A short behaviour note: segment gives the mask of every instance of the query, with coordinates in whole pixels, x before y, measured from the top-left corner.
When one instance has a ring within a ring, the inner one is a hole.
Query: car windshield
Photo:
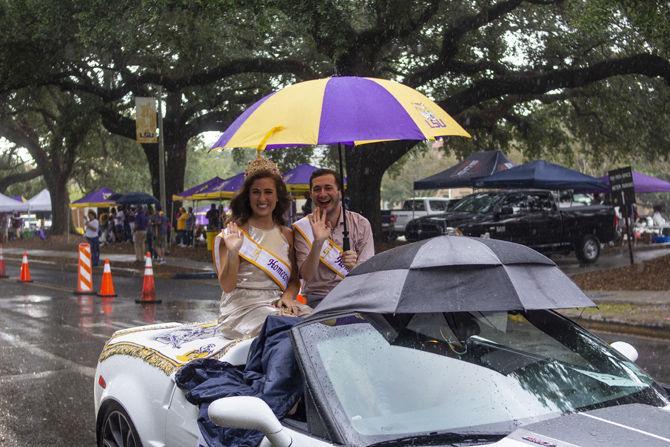
[[[475,193],[477,194],[472,194],[461,199],[451,210],[455,212],[484,213],[488,212],[500,201],[502,196],[500,194],[486,193]]]
[[[559,315],[549,311],[441,313],[433,314],[358,315],[312,323],[299,327],[300,339],[308,340],[306,352],[314,368],[315,377],[343,424],[362,445],[425,433],[509,433],[520,425],[570,412],[627,403],[643,403],[658,406],[668,405],[667,397],[661,387],[629,361],[598,339]]]

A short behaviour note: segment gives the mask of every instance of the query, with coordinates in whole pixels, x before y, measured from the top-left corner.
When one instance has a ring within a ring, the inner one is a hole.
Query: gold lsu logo
[[[422,103],[412,103],[415,108],[422,116],[429,127],[434,128],[443,128],[447,126],[444,121],[440,119],[436,116]]]

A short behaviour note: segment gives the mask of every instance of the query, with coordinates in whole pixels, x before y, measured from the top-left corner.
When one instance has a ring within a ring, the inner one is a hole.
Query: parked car
[[[465,197],[448,212],[416,219],[407,224],[405,234],[408,241],[416,241],[454,232],[468,236],[484,236],[523,244],[545,253],[568,253],[574,251],[580,261],[586,263],[596,262],[600,254],[601,245],[617,239],[615,209],[607,205],[588,205],[568,206],[570,202],[561,202],[559,207],[558,197],[550,191],[534,190],[509,191],[479,192]]]
[[[396,216],[392,214],[392,210],[381,210],[381,220],[382,234],[385,242],[393,241],[397,239],[398,235],[395,231],[394,227]]]
[[[405,225],[413,219],[428,215],[443,213],[449,210],[457,201],[456,199],[445,198],[441,197],[430,197],[426,198],[419,197],[405,200],[401,209],[391,211],[391,218],[393,221],[393,228],[396,235],[403,235],[405,230]]]
[[[279,421],[264,401],[250,396],[226,396],[211,403],[206,414],[217,425],[237,429],[254,429],[266,434],[261,446],[289,447],[342,445],[359,446],[458,446],[527,447],[533,445],[558,446],[645,445],[670,437],[670,402],[666,389],[634,365],[637,353],[627,342],[608,344],[550,308],[593,304],[549,259],[523,246],[502,241],[457,237],[445,237],[388,250],[355,268],[323,301],[313,316],[290,330],[294,361],[298,363],[304,393],[295,412]],[[191,359],[213,356],[233,365],[244,365],[252,340],[225,340],[212,324],[186,325],[173,323],[120,330],[106,343],[96,369],[94,392],[98,446],[195,446],[199,439],[198,409],[187,400],[186,393],[175,385],[175,371]],[[362,290],[361,283],[373,289]]]

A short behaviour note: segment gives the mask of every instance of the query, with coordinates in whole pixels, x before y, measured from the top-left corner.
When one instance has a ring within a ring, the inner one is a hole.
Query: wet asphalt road
[[[115,276],[114,283],[118,297],[111,299],[72,295],[76,280],[74,273],[43,267],[31,262],[32,284],[20,284],[13,278],[0,280],[0,446],[23,447],[60,445],[67,446],[95,446],[95,429],[93,409],[93,390],[94,374],[98,356],[106,340],[116,330],[140,325],[172,321],[206,321],[217,317],[220,289],[214,280],[175,280],[157,279],[157,296],[163,300],[163,304],[141,305],[134,302],[141,289],[142,278]],[[9,275],[16,275],[17,266],[9,264],[7,270]]]
[[[93,390],[94,374],[98,356],[107,338],[116,330],[146,324],[173,321],[187,322],[213,320],[218,312],[219,287],[214,280],[171,280],[157,278],[157,295],[164,303],[153,305],[141,305],[134,302],[141,289],[142,278],[114,276],[114,284],[119,297],[111,299],[72,295],[76,274],[55,268],[31,263],[33,284],[18,284],[15,278],[0,280],[0,446],[17,447],[48,446],[52,445],[95,446],[95,427],[93,409]],[[666,362],[670,355],[670,342],[637,337],[600,333],[606,341],[623,340],[633,343],[640,352],[639,364],[662,381],[670,382],[670,371]],[[15,276],[19,266],[9,263],[7,272]]]

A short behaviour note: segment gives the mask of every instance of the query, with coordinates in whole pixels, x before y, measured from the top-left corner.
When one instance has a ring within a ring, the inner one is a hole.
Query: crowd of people
[[[11,240],[20,238],[21,234],[21,230],[23,226],[23,220],[19,213],[0,213],[0,244]]]

